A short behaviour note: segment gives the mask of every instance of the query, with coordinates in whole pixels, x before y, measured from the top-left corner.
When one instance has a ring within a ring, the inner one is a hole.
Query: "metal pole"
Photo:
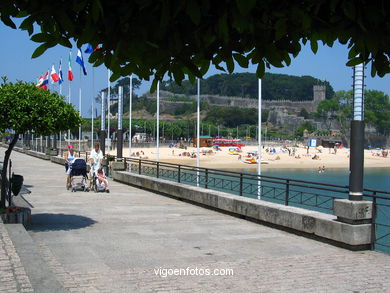
[[[200,80],[198,77],[197,82],[197,185],[199,188],[199,183],[200,179],[199,176],[200,158]]]
[[[109,150],[111,150],[110,135],[110,85],[110,71],[108,68],[108,77],[107,81],[108,85],[107,105],[108,116],[107,121],[108,126],[107,127],[107,136],[109,143]]]
[[[69,81],[68,84],[68,104],[70,104],[71,98],[71,81]],[[70,138],[71,134],[70,129],[68,129],[68,146],[70,143]]]
[[[80,69],[80,75],[79,82],[80,80],[79,93],[79,113],[82,118],[81,105],[81,97],[82,93],[81,86],[82,79],[81,78],[81,66]],[[80,152],[81,150],[81,138],[82,132],[81,125],[80,123],[79,130],[79,137],[78,142],[79,146],[78,148]]]
[[[94,146],[94,103],[93,99],[94,91],[94,67],[92,67],[92,103],[91,108],[92,106],[92,112],[91,116],[92,120],[91,138],[91,148],[95,147]]]
[[[131,158],[132,152],[132,132],[131,134],[132,128],[132,89],[132,80],[133,76],[131,73],[130,77],[129,92],[129,158]],[[130,159],[129,166],[129,170],[131,173],[131,161]]]
[[[157,145],[156,143],[157,151],[156,158],[158,162],[159,160],[159,111],[160,113],[159,104],[160,97],[159,95],[160,87],[160,83],[158,80],[157,87],[157,109],[156,113],[157,117],[157,124],[156,129],[157,127],[157,135],[156,139]]]
[[[349,187],[349,200],[362,200],[363,196],[364,159],[364,89],[364,64],[359,64],[354,67],[354,75],[353,92],[354,96],[353,105],[353,119],[351,122],[350,154],[350,164]]]
[[[100,139],[101,149],[103,153],[104,156],[105,154],[105,116],[105,94],[102,90],[101,95],[101,126]]]
[[[259,177],[261,174],[261,117],[261,97],[262,99],[261,91],[262,87],[261,80],[260,78],[258,81],[258,156],[257,173]],[[257,194],[258,199],[261,199],[261,185],[260,176],[258,179],[258,196]]]
[[[94,146],[94,115],[93,111],[94,112],[93,102],[92,100],[92,104],[91,108],[92,112],[91,120],[92,118],[91,133],[91,148],[95,147]]]
[[[119,96],[118,103],[118,122],[117,141],[117,160],[120,161],[122,160],[123,156],[123,131],[122,127],[123,113],[123,87],[121,86],[119,86],[118,91]]]

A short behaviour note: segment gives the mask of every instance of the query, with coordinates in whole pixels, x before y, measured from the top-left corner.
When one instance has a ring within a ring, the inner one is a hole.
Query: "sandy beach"
[[[290,148],[290,155],[287,149],[283,149],[280,147],[275,147],[275,154],[266,151],[268,147],[262,148],[262,160],[267,164],[261,164],[262,168],[275,168],[280,169],[285,168],[294,169],[298,168],[313,169],[318,169],[319,167],[332,168],[349,168],[349,149],[344,148],[338,149],[336,155],[333,149],[323,148],[310,148],[308,155],[306,147],[295,147],[295,155],[293,155],[293,148]],[[200,154],[200,166],[205,168],[226,169],[230,170],[239,169],[255,170],[258,164],[249,164],[242,162],[245,160],[248,152],[257,152],[257,146],[246,146],[242,148],[242,153],[234,155],[229,152],[229,147],[221,147],[219,151],[213,151],[211,154]],[[196,158],[192,158],[187,156],[183,156],[183,152],[196,153],[196,148],[188,146],[187,150],[176,148],[160,147],[160,161],[185,165],[196,166]],[[365,160],[364,164],[366,168],[390,168],[390,156],[386,157],[378,156],[379,152],[375,150],[365,150]],[[133,158],[140,158],[151,160],[156,160],[157,156],[157,148],[132,148]],[[123,153],[125,157],[129,156],[128,148],[124,148]],[[109,154],[116,155],[116,150],[112,150]],[[315,155],[319,159],[312,159]]]

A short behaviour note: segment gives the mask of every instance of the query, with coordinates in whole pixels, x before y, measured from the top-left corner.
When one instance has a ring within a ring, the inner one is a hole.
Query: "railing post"
[[[373,197],[372,217],[371,224],[372,222],[371,231],[371,250],[375,250],[376,234],[376,213],[377,215],[376,197]],[[375,190],[373,194],[374,196],[376,195],[376,191]]]
[[[286,181],[286,188],[285,201],[285,205],[288,206],[289,204],[289,184],[290,180],[288,178]]]
[[[205,172],[205,187],[207,190],[208,186],[208,170],[206,167]]]
[[[180,183],[181,179],[181,165],[178,165],[178,183]]]
[[[142,168],[141,163],[141,159],[139,159],[139,175],[141,175],[141,166]]]
[[[160,163],[158,161],[157,163],[157,167],[156,174],[157,172],[156,177],[159,178],[159,167]]]
[[[240,186],[239,195],[242,196],[243,194],[243,175],[244,174],[240,173]]]

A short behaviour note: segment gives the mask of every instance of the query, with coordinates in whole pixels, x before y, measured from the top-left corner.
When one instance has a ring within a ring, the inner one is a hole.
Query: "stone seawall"
[[[371,224],[359,225],[353,225],[344,223],[337,221],[337,217],[327,214],[300,208],[282,205],[265,201],[238,196],[218,191],[191,186],[170,181],[122,171],[113,171],[113,179],[117,181],[178,198],[203,205],[212,208],[247,218],[256,220],[303,233],[312,235],[335,244],[354,250],[368,249],[371,241]]]

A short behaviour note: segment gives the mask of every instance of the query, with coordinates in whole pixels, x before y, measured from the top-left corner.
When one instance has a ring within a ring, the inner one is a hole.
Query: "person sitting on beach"
[[[140,154],[137,150],[136,155],[138,158],[140,155]]]
[[[318,160],[321,158],[316,154],[311,158],[314,160]]]
[[[322,173],[322,169],[320,165],[318,168],[318,173]]]
[[[325,166],[323,164],[322,168],[322,172],[325,172]]]

